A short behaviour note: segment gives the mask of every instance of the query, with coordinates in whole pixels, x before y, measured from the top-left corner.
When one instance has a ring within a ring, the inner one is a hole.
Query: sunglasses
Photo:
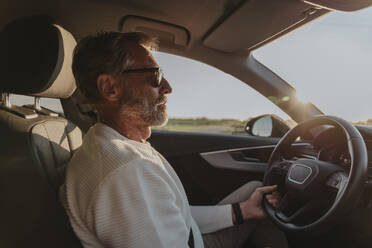
[[[149,68],[137,69],[133,69],[125,70],[121,72],[122,74],[127,73],[135,73],[150,72],[154,72],[156,73],[156,77],[154,81],[152,81],[151,85],[154,87],[159,87],[161,83],[163,76],[163,70],[159,67],[155,68]]]

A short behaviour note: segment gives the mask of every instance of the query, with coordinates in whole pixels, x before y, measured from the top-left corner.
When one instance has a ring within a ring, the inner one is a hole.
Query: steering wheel
[[[268,170],[266,171],[264,179],[264,185],[271,185],[275,184],[279,185],[279,190],[283,195],[276,209],[264,198],[263,206],[267,214],[279,227],[285,231],[299,231],[304,232],[309,231],[320,230],[331,225],[336,219],[342,219],[344,214],[348,212],[357,202],[363,189],[367,174],[367,167],[368,159],[366,145],[359,131],[350,123],[340,118],[332,116],[319,116],[301,123],[286,133],[277,144],[270,157]],[[342,166],[328,162],[317,160],[300,158],[302,159],[285,159],[283,155],[288,153],[291,149],[292,145],[299,136],[311,128],[322,125],[331,125],[341,129],[346,137],[348,149],[351,157],[351,167],[349,173]]]

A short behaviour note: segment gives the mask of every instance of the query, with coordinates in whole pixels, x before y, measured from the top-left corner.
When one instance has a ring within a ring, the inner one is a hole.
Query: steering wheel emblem
[[[299,184],[304,184],[309,177],[311,176],[312,172],[312,168],[308,166],[300,164],[294,164],[290,169],[288,175],[288,180],[294,183]]]

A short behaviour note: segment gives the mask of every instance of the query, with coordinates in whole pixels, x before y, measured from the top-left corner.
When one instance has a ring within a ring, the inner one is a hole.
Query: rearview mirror
[[[251,135],[255,136],[266,137],[282,137],[290,128],[288,124],[286,124],[284,120],[283,120],[279,117],[275,115],[272,115],[266,114],[251,119],[247,123],[245,127],[245,131]]]

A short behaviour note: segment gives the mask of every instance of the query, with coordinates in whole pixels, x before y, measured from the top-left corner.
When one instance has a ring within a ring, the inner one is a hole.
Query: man
[[[171,93],[172,89],[150,52],[150,48],[156,45],[154,40],[141,33],[124,33],[110,32],[84,38],[75,48],[73,64],[73,71],[79,89],[95,106],[98,116],[98,123],[91,128],[84,138],[83,145],[74,155],[67,169],[66,181],[61,191],[61,197],[70,219],[73,228],[85,247],[203,247],[203,245],[211,247],[234,247],[243,245],[259,225],[252,219],[260,219],[266,217],[261,205],[264,193],[274,192],[266,196],[269,202],[275,206],[278,202],[278,195],[275,191],[275,186],[257,188],[252,195],[243,196],[245,201],[232,205],[228,204],[218,206],[198,207],[190,207],[181,182],[168,162],[146,141],[151,133],[151,126],[161,125],[167,121],[166,109],[167,95]],[[275,241],[268,243],[263,242],[262,245],[275,245],[273,242],[286,244],[284,236],[276,230]],[[271,233],[265,233],[265,239],[271,240]],[[247,221],[236,226],[242,231],[235,231],[233,225]],[[204,243],[200,231],[213,234],[204,235]]]

